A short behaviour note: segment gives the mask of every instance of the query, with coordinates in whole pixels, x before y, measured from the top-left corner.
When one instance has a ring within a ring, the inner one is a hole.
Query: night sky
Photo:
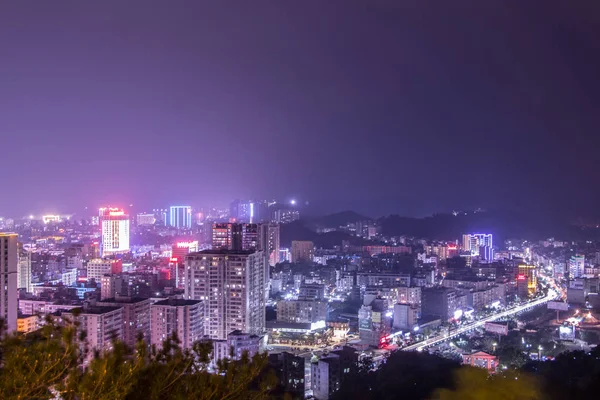
[[[81,1],[47,1],[4,1],[0,3],[0,161],[3,168],[0,180],[0,215],[77,211],[85,207],[134,203],[145,209],[184,202],[191,205],[226,204],[234,198],[300,198],[310,200],[314,210],[325,212],[352,209],[374,216],[391,213],[416,216],[455,209],[497,207],[595,213],[600,200],[600,1],[403,1],[399,0],[241,1]]]

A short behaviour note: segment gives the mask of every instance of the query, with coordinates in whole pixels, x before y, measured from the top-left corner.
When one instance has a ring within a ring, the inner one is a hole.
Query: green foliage
[[[444,388],[437,390],[432,397],[441,400],[535,400],[544,398],[538,388],[537,382],[527,374],[510,371],[504,374],[493,375],[489,375],[487,371],[483,369],[472,367],[462,367],[454,372],[454,379],[455,383],[454,388]]]
[[[82,333],[77,323],[68,321],[60,326],[50,319],[42,330],[29,335],[7,335],[0,342],[0,399],[42,399],[61,398],[67,400],[163,399],[195,399],[206,400],[267,399],[277,383],[276,377],[268,367],[267,354],[258,354],[251,358],[245,353],[239,361],[224,360],[219,363],[217,373],[208,372],[212,347],[211,342],[197,342],[190,351],[182,349],[176,336],[169,337],[160,349],[150,348],[140,340],[134,350],[114,339],[111,351],[91,353],[87,351]]]
[[[600,392],[600,348],[596,347],[593,351],[588,354],[582,351],[576,351],[563,353],[557,356],[554,361],[538,362],[530,362],[524,369],[532,373],[537,375],[541,382],[547,399],[556,399],[556,400],[568,398],[579,399],[597,399]]]
[[[334,394],[334,399],[376,399],[380,400],[401,398],[410,399],[422,399],[427,398],[438,388],[452,386],[452,372],[460,366],[452,361],[425,353],[409,352],[395,352],[389,356],[385,363],[379,369],[371,371],[368,359],[361,363],[351,372],[351,376],[343,382],[341,390]]]

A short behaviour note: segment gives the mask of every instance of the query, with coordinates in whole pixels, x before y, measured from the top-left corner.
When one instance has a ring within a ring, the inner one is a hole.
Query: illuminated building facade
[[[224,250],[207,250],[187,255],[185,263],[185,298],[191,300],[202,300],[205,304],[205,334],[212,339],[224,340],[231,331],[239,330],[246,333],[261,335],[265,332],[265,294],[268,268],[264,252]]]
[[[214,223],[212,229],[212,249],[239,250],[255,250],[259,248],[259,224],[223,223]]]
[[[167,209],[153,209],[153,213],[155,218],[155,223],[160,224],[158,225],[166,226],[167,224],[168,213]]]
[[[115,208],[102,208],[99,210],[99,214],[102,236],[102,245],[101,252],[102,256],[127,253],[130,249],[129,241],[130,231],[130,226],[129,215],[126,214],[123,209]]]
[[[175,279],[175,284],[177,288],[184,288],[185,281],[184,264],[185,258],[189,253],[193,253],[199,251],[199,241],[184,241],[182,242],[178,242],[172,246],[172,252],[170,261],[171,267],[171,279]]]
[[[573,256],[569,259],[569,278],[572,279],[580,277],[584,275],[585,265],[585,256],[581,255]]]
[[[27,293],[32,293],[32,268],[31,253],[27,251],[23,251],[21,247],[19,250],[19,257],[17,275],[17,279],[18,289],[25,289]]]
[[[190,206],[171,206],[169,212],[169,225],[176,228],[181,229],[191,229],[192,223],[192,211]]]
[[[298,210],[284,209],[280,209],[273,212],[273,221],[279,223],[283,224],[292,222],[300,219],[300,214]]]
[[[17,321],[18,299],[17,288],[18,284],[17,280],[18,268],[18,248],[17,241],[18,235],[15,233],[0,233],[0,319],[4,320],[9,332],[17,331]]]
[[[121,260],[111,260],[95,259],[89,261],[86,268],[87,272],[87,280],[90,281],[94,279],[97,284],[101,283],[102,277],[105,275],[117,274],[122,272],[122,264]]]
[[[277,302],[277,321],[284,322],[306,323],[310,323],[322,321],[326,321],[327,317],[328,302],[322,300],[308,299],[300,299],[298,300],[281,300]]]
[[[199,249],[199,243],[196,239],[195,241],[184,241],[175,243],[172,247],[172,251],[171,258],[174,259],[176,258],[178,262],[183,264],[186,254],[197,252]]]
[[[524,298],[531,296],[536,294],[537,290],[537,271],[535,265],[527,265],[523,264],[518,266],[517,281],[517,292],[519,297]]]
[[[280,226],[275,223],[266,223],[260,225],[260,243],[259,248],[266,253],[267,257],[268,257],[269,265],[273,266],[280,262]]]
[[[240,200],[236,200],[231,203],[230,208],[230,216],[235,222],[242,223],[252,223],[256,222],[255,213],[255,203],[251,201]]]
[[[481,258],[489,261],[493,260],[493,245],[492,234],[463,234],[463,250],[470,253],[471,256],[477,256]]]
[[[156,221],[156,216],[152,213],[139,213],[138,215],[137,213],[136,221],[138,226],[149,226],[154,225]]]
[[[46,215],[41,217],[44,224],[46,224],[54,222],[60,222],[61,220],[60,216],[58,215]]]

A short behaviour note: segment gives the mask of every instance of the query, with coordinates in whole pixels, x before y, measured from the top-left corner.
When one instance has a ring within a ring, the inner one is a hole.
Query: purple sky
[[[227,203],[234,198],[307,198],[321,211],[352,209],[372,215],[394,212],[413,216],[460,207],[565,207],[593,213],[600,199],[598,164],[600,123],[600,6],[597,1],[380,1],[376,0],[266,1],[67,1],[5,1],[0,4],[0,159],[6,168],[0,181],[0,216],[50,211],[73,212],[88,206],[134,203],[148,209],[182,202],[193,205]]]

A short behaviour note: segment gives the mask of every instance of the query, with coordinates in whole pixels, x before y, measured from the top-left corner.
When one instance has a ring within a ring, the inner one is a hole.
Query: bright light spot
[[[29,218],[32,219],[35,217],[32,215],[30,215]]]
[[[291,200],[290,201],[291,206],[292,205],[296,205],[296,201],[297,200],[293,199]]]

